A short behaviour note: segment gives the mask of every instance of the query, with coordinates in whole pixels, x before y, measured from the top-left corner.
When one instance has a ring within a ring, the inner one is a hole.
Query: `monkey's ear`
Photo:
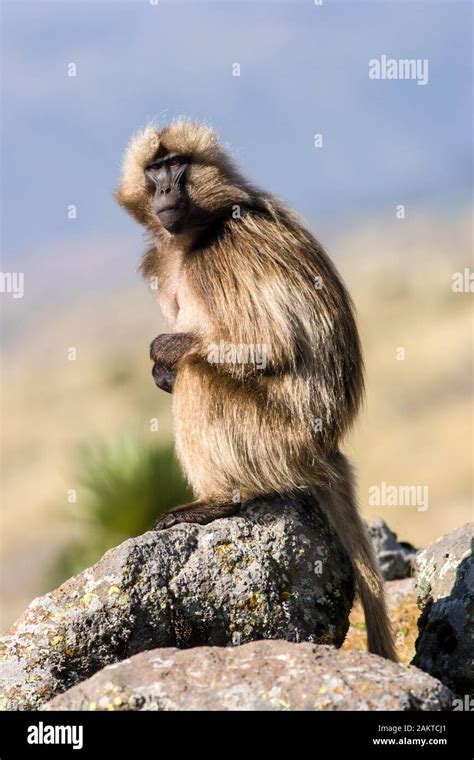
[[[148,194],[145,181],[144,168],[152,160],[160,145],[159,133],[154,124],[150,123],[145,128],[134,135],[130,141],[123,156],[121,178],[119,185],[115,193],[115,200],[141,224],[145,224],[147,219]]]

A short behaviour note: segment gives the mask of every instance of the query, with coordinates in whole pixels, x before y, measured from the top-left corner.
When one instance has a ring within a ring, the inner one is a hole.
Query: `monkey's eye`
[[[181,166],[183,162],[181,158],[179,157],[175,157],[171,159],[170,158],[169,165],[173,167],[177,167]]]
[[[154,165],[149,165],[146,169],[147,171],[151,171],[154,172],[158,170],[160,168],[158,164],[152,164]]]

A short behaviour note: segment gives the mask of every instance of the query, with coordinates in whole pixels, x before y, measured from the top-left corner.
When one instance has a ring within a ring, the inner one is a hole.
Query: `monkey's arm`
[[[150,357],[154,363],[152,373],[155,383],[161,389],[171,394],[176,375],[177,366],[180,360],[190,352],[196,344],[197,340],[195,336],[190,333],[174,333],[169,334],[162,334],[153,340],[150,346]]]
[[[190,351],[197,342],[197,338],[192,333],[170,333],[168,334],[162,334],[153,340],[150,346],[150,357],[155,363],[159,363],[173,370],[179,361]]]

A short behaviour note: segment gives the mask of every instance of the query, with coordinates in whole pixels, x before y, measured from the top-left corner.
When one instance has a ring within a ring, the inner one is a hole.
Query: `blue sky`
[[[122,149],[133,131],[153,116],[161,121],[183,113],[212,123],[251,179],[288,200],[323,236],[394,208],[399,202],[432,211],[456,208],[469,202],[471,181],[470,150],[472,119],[469,90],[472,85],[470,24],[471,6],[466,2],[370,2],[325,0],[320,8],[310,0],[251,2],[159,0],[157,7],[147,0],[3,1],[2,199],[4,268],[17,268],[35,259],[46,267],[63,251],[94,251],[137,242],[139,232],[112,200]],[[368,76],[368,61],[383,54],[397,58],[429,58],[429,83],[424,88],[413,81],[371,81]],[[77,206],[78,218],[72,223],[65,212],[71,202]],[[323,133],[324,148],[314,149],[313,134]],[[67,63],[77,64],[77,78],[67,77]],[[232,63],[241,63],[241,77],[232,77]]]

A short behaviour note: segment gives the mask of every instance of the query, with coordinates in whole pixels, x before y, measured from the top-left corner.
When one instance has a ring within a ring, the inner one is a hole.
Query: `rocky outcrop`
[[[407,602],[415,602],[416,600],[415,582],[414,578],[408,578],[404,579],[386,582],[384,585],[387,605],[389,612],[390,612],[397,608],[402,603]]]
[[[335,710],[391,710],[410,711],[451,709],[453,695],[441,683],[411,666],[397,665],[372,655],[354,651],[342,651],[326,646],[315,646],[308,643],[297,644],[281,641],[259,641],[236,647],[204,647],[188,650],[158,649],[137,655],[121,663],[107,667],[89,679],[54,699],[45,706],[46,710]]]
[[[0,673],[1,706],[9,710],[34,708],[107,666],[143,651],[167,647],[187,648],[208,645],[221,646],[248,642],[258,639],[278,639],[340,645],[344,639],[353,598],[353,581],[348,558],[318,509],[304,501],[278,498],[248,503],[241,515],[204,525],[179,525],[160,533],[151,532],[129,540],[106,553],[98,563],[45,596],[35,600],[3,639]]]
[[[366,524],[380,567],[384,580],[389,581],[404,579],[410,577],[413,573],[413,568],[416,555],[416,549],[410,544],[406,542],[399,542],[396,535],[387,525],[383,519],[367,521]]]
[[[416,587],[421,615],[418,623],[419,635],[416,644],[416,654],[413,662],[420,668],[438,678],[459,695],[474,694],[474,522],[457,529],[437,541],[418,555],[416,563]]]

